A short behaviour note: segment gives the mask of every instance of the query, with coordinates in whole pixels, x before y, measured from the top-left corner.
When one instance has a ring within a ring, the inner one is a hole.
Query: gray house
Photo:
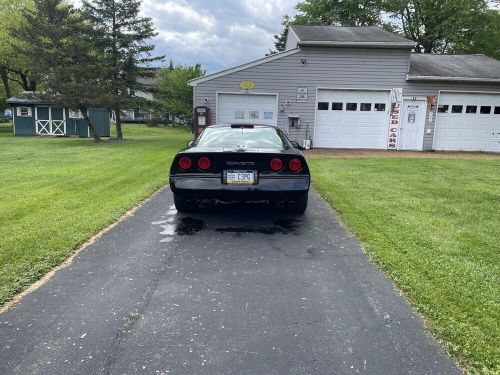
[[[71,136],[88,137],[90,136],[88,127],[81,113],[77,110],[73,110],[54,105],[40,98],[39,94],[32,92],[23,92],[8,99],[7,102],[12,105],[13,113],[13,127],[15,135],[34,135]],[[89,108],[88,115],[95,127],[97,132],[100,137],[110,137],[110,114],[108,109],[100,108]]]
[[[418,150],[459,150],[500,152],[500,61],[481,55],[441,55],[412,53],[414,42],[376,27],[345,27],[292,25],[289,29],[285,51],[258,60],[189,81],[194,90],[194,107],[209,107],[211,123],[264,123],[280,127],[294,140],[313,147]]]

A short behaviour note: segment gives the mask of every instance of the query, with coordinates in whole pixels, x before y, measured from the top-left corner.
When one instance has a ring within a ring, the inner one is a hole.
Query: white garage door
[[[319,90],[317,100],[315,134],[315,147],[339,148],[363,148],[386,149],[387,140],[389,121],[389,91],[328,90]]]
[[[493,151],[494,152],[500,152],[500,94],[456,93],[441,93],[439,99],[434,140],[434,149],[439,150]]]
[[[251,94],[238,94],[218,93],[217,116],[217,123],[222,124],[258,124],[277,125],[277,95]]]

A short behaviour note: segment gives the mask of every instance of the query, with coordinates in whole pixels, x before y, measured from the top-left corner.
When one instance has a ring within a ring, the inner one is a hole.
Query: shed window
[[[490,114],[491,112],[491,106],[481,106],[480,109],[480,113],[483,114]]]
[[[374,108],[375,111],[380,111],[384,112],[386,107],[386,104],[384,103],[375,103]]]
[[[441,113],[448,113],[449,111],[449,105],[439,105],[438,108],[438,112]]]
[[[463,105],[452,105],[452,113],[462,113],[463,109]]]
[[[349,111],[356,111],[357,109],[357,103],[346,103],[346,110]]]
[[[72,118],[79,119],[83,118],[82,114],[80,110],[69,110],[69,118]]]
[[[329,106],[329,103],[327,102],[318,102],[318,110],[328,110]]]
[[[332,110],[343,110],[343,103],[341,102],[333,102],[332,105]]]
[[[466,105],[466,113],[477,113],[477,106],[472,105],[468,105],[467,107]]]
[[[494,114],[500,114],[500,106],[495,106],[494,110]]]
[[[360,106],[360,111],[371,111],[371,103],[361,103]]]
[[[30,107],[17,107],[17,116],[22,117],[32,117],[32,108]]]

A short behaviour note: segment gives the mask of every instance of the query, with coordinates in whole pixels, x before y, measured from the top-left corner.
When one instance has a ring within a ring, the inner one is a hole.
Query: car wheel
[[[308,195],[307,193],[305,194],[299,198],[297,200],[288,202],[287,206],[287,210],[292,213],[294,213],[303,214],[306,210],[308,202]]]
[[[192,201],[181,197],[175,194],[174,195],[174,203],[177,210],[177,211],[182,212],[187,212],[194,211],[197,207],[197,205]]]

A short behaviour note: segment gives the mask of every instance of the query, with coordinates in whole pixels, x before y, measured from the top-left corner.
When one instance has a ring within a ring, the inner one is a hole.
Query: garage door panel
[[[315,139],[315,145],[318,147],[359,148],[378,148],[385,149],[388,130],[389,118],[389,91],[381,91],[342,90],[318,90],[318,102],[325,102],[329,104],[328,110],[316,110]],[[381,103],[385,104],[385,111],[375,111],[375,103]],[[347,111],[347,103],[356,103],[356,111]],[[369,103],[370,111],[361,111],[361,103]],[[333,110],[332,103],[342,103],[342,110]],[[325,115],[328,112],[329,116]]]
[[[227,124],[234,123],[247,123],[277,125],[276,100],[276,95],[250,94],[240,94],[218,93],[217,116],[218,122]]]
[[[438,109],[448,104],[450,112],[453,106],[463,105],[463,111],[460,113],[452,113],[438,112],[436,119],[436,124],[434,142],[434,148],[438,150],[492,151],[496,152],[500,151],[500,113],[495,114],[494,111],[495,106],[500,106],[500,94],[486,93],[441,93],[439,100]],[[481,111],[486,112],[490,113],[481,113]]]

